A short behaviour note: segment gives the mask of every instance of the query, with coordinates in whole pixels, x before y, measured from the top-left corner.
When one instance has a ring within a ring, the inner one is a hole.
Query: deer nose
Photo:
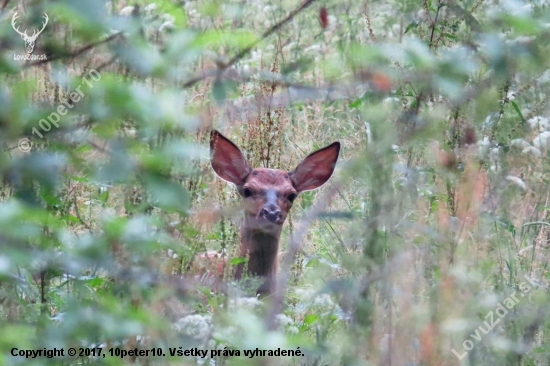
[[[282,213],[281,209],[277,206],[273,205],[269,205],[269,206],[266,205],[261,209],[260,214],[263,218],[274,223],[279,222],[282,218]]]

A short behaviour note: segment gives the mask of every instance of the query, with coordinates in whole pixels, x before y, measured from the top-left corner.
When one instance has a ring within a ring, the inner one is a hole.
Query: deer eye
[[[244,188],[243,191],[243,195],[246,199],[247,198],[252,196],[252,191],[248,188]]]
[[[292,202],[296,199],[297,195],[296,193],[290,193],[287,197],[287,199],[291,202]]]

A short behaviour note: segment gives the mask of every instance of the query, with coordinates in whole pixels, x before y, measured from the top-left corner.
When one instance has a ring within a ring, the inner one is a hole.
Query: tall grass
[[[0,192],[0,364],[136,364],[429,365],[548,365],[548,304],[549,177],[548,148],[550,124],[546,102],[549,85],[548,5],[545,1],[377,2],[155,1],[86,1],[75,3],[7,2],[0,14],[6,25],[17,7],[24,7],[29,22],[47,12],[52,22],[38,40],[35,53],[46,53],[51,61],[38,65],[15,63],[13,53],[22,52],[22,41],[8,24],[0,30],[0,129],[2,186]],[[278,293],[261,301],[251,295],[246,281],[234,281],[232,272],[239,261],[240,198],[233,185],[216,178],[209,165],[208,135],[214,127],[242,146],[252,166],[291,170],[309,153],[338,139],[343,147],[334,177],[318,191],[300,194],[282,234]],[[11,356],[11,349],[34,349],[79,347],[163,349],[167,357],[79,357],[25,359]],[[41,139],[31,133],[79,85],[88,69],[97,69],[103,78],[84,90],[86,96]],[[196,254],[208,250],[228,259],[223,281],[216,286],[209,276],[198,278]],[[246,357],[243,350],[299,349],[305,357]],[[169,348],[221,350],[204,358],[169,356]],[[23,136],[32,139],[33,150],[22,153],[16,145]],[[240,350],[240,356],[225,356],[223,350]],[[110,31],[122,33],[106,42]],[[278,26],[295,9],[301,9]]]

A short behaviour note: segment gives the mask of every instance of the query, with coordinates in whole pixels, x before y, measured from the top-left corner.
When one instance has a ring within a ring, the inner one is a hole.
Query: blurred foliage
[[[70,1],[6,0],[0,2],[0,290],[0,365],[152,364],[429,365],[550,365],[550,332],[548,252],[549,244],[550,116],[546,93],[550,93],[550,4],[545,0],[408,1],[270,1],[86,0]],[[239,242],[239,199],[234,187],[214,177],[208,162],[207,137],[212,126],[221,130],[242,146],[253,165],[289,169],[310,152],[337,139],[344,145],[335,177],[319,191],[303,193],[297,200],[281,241],[284,250],[300,225],[309,224],[291,268],[282,312],[268,299],[245,297],[243,286],[232,280],[232,267],[246,259],[236,256]],[[230,257],[223,290],[195,280],[194,255],[212,249]],[[106,357],[12,357],[12,349],[33,350],[56,348],[102,348]],[[18,25],[30,35],[48,15],[50,21],[35,42],[34,55],[47,55],[47,60],[17,61],[13,55],[25,55],[24,42],[10,24],[15,11],[19,11]],[[171,357],[168,349],[241,350],[241,356]],[[242,350],[298,349],[306,356],[247,358]],[[167,357],[115,357],[107,351],[162,348]],[[502,318],[496,309],[515,293],[519,300]],[[490,315],[499,320],[491,331],[484,331]],[[329,207],[315,208],[324,198],[331,202]],[[316,217],[310,225],[306,214]]]

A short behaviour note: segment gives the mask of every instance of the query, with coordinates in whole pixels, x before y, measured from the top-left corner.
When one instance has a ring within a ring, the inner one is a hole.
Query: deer
[[[31,36],[27,35],[27,30],[24,32],[19,31],[19,26],[16,27],[16,19],[19,17],[18,12],[15,12],[12,18],[11,24],[13,28],[17,33],[21,35],[25,43],[26,51],[29,55],[33,52],[35,44],[37,38],[43,31],[48,23],[49,19],[48,15],[44,13],[44,20],[45,20],[42,24],[42,28],[40,31],[34,30]]]
[[[276,278],[279,244],[283,225],[299,193],[319,188],[327,182],[332,175],[340,153],[340,145],[337,141],[308,155],[291,171],[266,168],[252,168],[238,146],[218,131],[212,129],[210,137],[210,145],[211,165],[215,173],[222,179],[235,185],[239,194],[242,198],[242,205],[244,216],[241,227],[241,242],[238,250],[239,256],[248,258],[247,265],[247,274],[251,277],[259,277],[263,282],[257,290],[256,294],[265,297],[273,293],[276,288]],[[234,276],[239,281],[244,275],[245,262],[237,264]],[[210,252],[205,256],[213,257]]]

